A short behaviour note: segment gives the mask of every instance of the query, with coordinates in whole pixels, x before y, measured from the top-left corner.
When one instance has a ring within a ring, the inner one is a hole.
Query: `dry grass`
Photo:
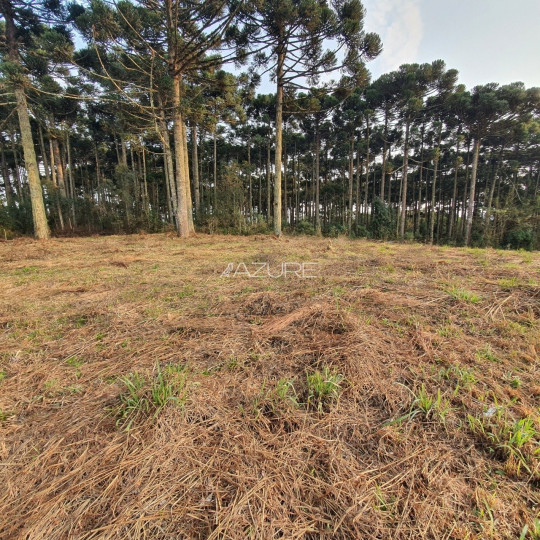
[[[515,252],[485,251],[324,239],[202,236],[185,241],[163,235],[54,240],[46,244],[25,240],[0,244],[3,277],[0,286],[0,537],[33,539],[94,538],[264,539],[277,538],[422,538],[443,539],[532,538],[540,509],[539,404],[540,256]],[[227,262],[265,261],[275,268],[283,261],[312,261],[320,263],[317,279],[271,279],[219,278]],[[123,377],[138,372],[147,381],[136,397],[149,402],[128,431],[115,415],[127,393]],[[158,366],[174,390],[181,375],[182,393],[159,407],[152,405],[152,386],[158,379]],[[314,374],[324,372],[340,376],[319,407],[309,406]],[[528,439],[519,429],[527,420]]]

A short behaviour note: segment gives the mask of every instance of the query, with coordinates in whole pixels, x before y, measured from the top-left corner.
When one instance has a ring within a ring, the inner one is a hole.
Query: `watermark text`
[[[243,263],[245,262],[236,263],[230,262],[220,277],[227,278],[239,277],[250,278],[270,278],[274,279],[281,278],[289,278],[312,279],[317,277],[318,263],[312,262],[283,262],[279,267],[271,268],[269,263],[261,262]]]

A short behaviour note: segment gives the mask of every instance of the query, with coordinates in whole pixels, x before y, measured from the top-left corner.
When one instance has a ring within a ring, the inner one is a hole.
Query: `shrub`
[[[302,220],[297,223],[295,227],[295,233],[299,234],[308,235],[315,235],[316,231],[314,225],[310,222],[306,220]]]
[[[503,239],[502,246],[508,249],[524,249],[530,251],[532,250],[534,241],[534,235],[532,230],[528,229],[516,229],[507,231]]]
[[[372,216],[370,227],[373,237],[379,239],[387,239],[393,236],[393,221],[387,204],[383,200],[378,197],[376,197],[373,203]]]

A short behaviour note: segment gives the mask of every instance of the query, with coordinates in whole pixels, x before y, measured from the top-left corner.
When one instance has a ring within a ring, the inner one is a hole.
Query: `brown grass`
[[[337,239],[201,236],[185,241],[164,235],[53,240],[47,243],[23,240],[1,243],[0,331],[0,537],[38,539],[87,538],[135,538],[230,539],[407,538],[454,539],[519,538],[526,525],[531,539],[540,510],[540,386],[538,349],[540,342],[540,255],[508,251],[456,249]],[[120,378],[136,371],[152,382],[159,366],[173,375],[180,370],[188,382],[187,402],[167,404],[158,414],[141,414],[128,432],[113,417],[125,388]],[[220,278],[227,262],[269,262],[273,270],[286,260],[319,262],[317,279],[274,279]],[[321,411],[305,405],[308,395],[307,376],[325,368],[344,377],[337,399],[329,399]],[[519,419],[531,419],[537,433],[514,453],[503,442]],[[442,401],[425,412],[419,404],[422,393]],[[486,432],[473,429],[469,415],[481,419]],[[286,381],[291,393],[279,394],[279,381]]]

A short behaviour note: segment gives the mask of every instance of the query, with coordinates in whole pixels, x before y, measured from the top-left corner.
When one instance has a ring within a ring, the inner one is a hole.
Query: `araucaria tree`
[[[275,164],[273,228],[278,237],[282,231],[282,195],[282,164],[284,95],[286,86],[296,89],[314,85],[324,76],[342,70],[343,77],[340,83],[354,88],[359,80],[364,80],[365,61],[375,58],[382,48],[378,35],[364,32],[364,8],[359,0],[348,0],[331,4],[324,0],[257,0],[249,3],[242,16],[247,47],[254,55],[255,67],[261,67],[271,73],[276,83]],[[327,49],[330,39],[335,49]]]
[[[5,48],[2,52],[2,70],[6,80],[6,85],[14,94],[19,125],[32,210],[34,233],[38,239],[45,239],[49,237],[49,231],[33,138],[31,126],[26,93],[30,84],[26,62],[31,61],[32,49],[35,45],[36,37],[44,31],[41,18],[47,18],[60,12],[60,5],[56,2],[50,2],[46,8],[36,1],[0,0],[0,14],[4,20],[4,44]]]

